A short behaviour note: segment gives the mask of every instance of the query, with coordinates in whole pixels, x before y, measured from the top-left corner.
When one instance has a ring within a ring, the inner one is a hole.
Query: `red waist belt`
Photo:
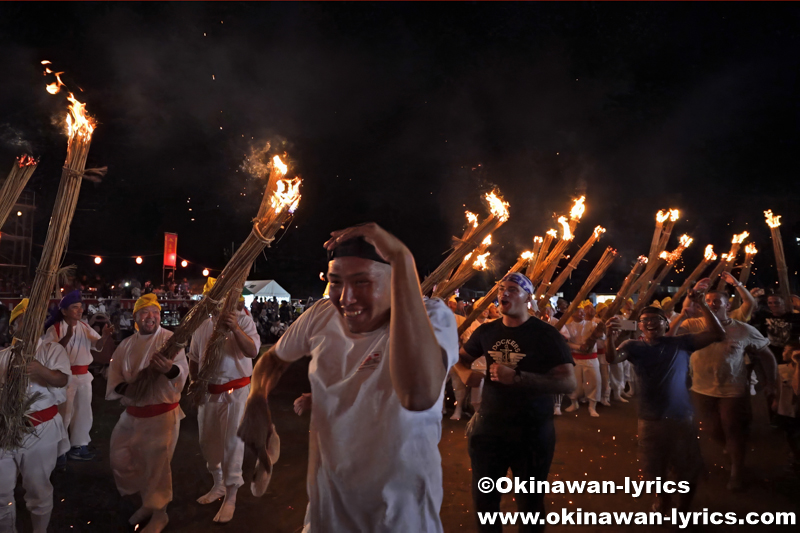
[[[83,365],[79,365],[77,366],[72,366],[70,367],[72,376],[73,375],[78,375],[87,374],[89,366],[88,365],[82,366]]]
[[[219,394],[241,388],[246,386],[251,383],[251,377],[244,377],[222,384],[209,384],[208,389],[209,393],[214,394]]]
[[[178,407],[180,403],[173,403],[171,404],[164,403],[160,404],[156,404],[143,406],[128,406],[125,411],[130,415],[139,418],[148,418],[157,416],[171,411]]]
[[[584,353],[577,353],[573,352],[572,355],[574,359],[584,360],[595,359],[597,358],[597,353],[586,354]]]
[[[57,405],[53,405],[47,408],[30,414],[30,424],[35,427],[43,423],[53,419],[58,413]]]

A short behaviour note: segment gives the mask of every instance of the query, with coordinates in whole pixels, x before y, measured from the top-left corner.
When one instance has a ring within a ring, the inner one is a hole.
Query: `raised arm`
[[[703,348],[713,343],[722,341],[725,337],[725,331],[718,319],[712,312],[706,303],[704,293],[690,290],[688,297],[701,312],[703,317],[706,328],[704,331],[691,335],[693,340],[693,347],[695,351]]]
[[[613,317],[606,322],[606,354],[605,352],[606,361],[610,364],[614,364],[627,360],[627,354],[624,350],[618,351],[616,344],[617,338],[621,328],[618,317]]]
[[[378,254],[391,265],[391,309],[389,343],[389,363],[393,387],[403,407],[412,411],[423,411],[431,408],[437,401],[446,376],[447,366],[446,354],[436,337],[424,304],[413,256],[410,251],[400,240],[373,222],[332,233],[332,239],[325,244],[330,249],[334,248],[337,242],[343,242],[352,238],[361,237],[374,246]]]

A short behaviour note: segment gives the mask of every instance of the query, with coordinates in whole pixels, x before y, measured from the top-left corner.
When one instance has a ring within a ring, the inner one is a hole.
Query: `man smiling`
[[[506,475],[510,467],[515,478],[547,480],[555,445],[553,418],[553,394],[571,394],[576,387],[571,351],[563,337],[554,327],[529,315],[528,306],[534,291],[531,281],[519,272],[504,277],[499,286],[500,312],[503,318],[479,326],[460,350],[461,363],[468,366],[483,354],[491,365],[482,396],[481,409],[471,423],[468,447],[472,465],[472,489],[476,512],[498,512],[502,494],[494,490],[486,494],[479,490],[478,483],[484,476],[495,480]],[[543,494],[515,494],[519,512],[540,512],[544,510]],[[480,531],[502,532],[502,525],[484,525],[477,523]],[[521,526],[521,531],[540,531],[544,526]]]
[[[403,242],[373,223],[334,232],[325,244],[329,259],[330,299],[318,303],[301,315],[256,365],[239,435],[250,448],[263,452],[269,440],[271,428],[267,397],[289,364],[310,353],[309,377],[312,393],[309,461],[307,483],[309,500],[304,531],[359,531],[382,532],[409,531],[442,532],[439,512],[443,496],[441,461],[437,445],[441,436],[441,406],[445,377],[457,358],[457,334],[454,315],[440,299],[423,300],[413,257]]]

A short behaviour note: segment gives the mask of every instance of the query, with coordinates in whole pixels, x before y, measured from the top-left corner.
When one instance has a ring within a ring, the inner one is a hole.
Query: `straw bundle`
[[[560,330],[582,302],[588,295],[594,287],[604,276],[613,262],[618,256],[616,250],[608,247],[573,300],[568,308],[556,324],[556,329]]]
[[[477,318],[488,308],[498,295],[500,281],[498,281],[486,295],[476,302],[471,313],[466,318],[462,324],[458,328],[458,336],[462,335]],[[526,266],[532,259],[532,252],[524,252],[517,261],[511,268],[506,275],[524,270]]]
[[[633,268],[624,280],[613,301],[604,309],[599,312],[598,317],[602,323],[596,326],[591,335],[588,342],[594,341],[600,338],[604,322],[610,318],[617,315],[626,301],[633,293],[634,286],[637,280],[648,261],[647,257],[641,255],[634,264]]]
[[[12,352],[5,385],[0,392],[0,448],[10,450],[17,448],[31,429],[24,414],[32,402],[27,398],[28,378],[26,371],[28,363],[33,360],[47,311],[50,296],[54,287],[59,266],[67,244],[69,228],[75,211],[94,127],[93,121],[86,116],[84,106],[70,95],[71,103],[67,117],[69,136],[67,154],[41,258],[32,287],[28,308],[23,318],[22,331]]]
[[[24,155],[17,158],[8,176],[0,189],[0,228],[2,228],[21,193],[38,165],[38,161],[27,155]]]
[[[660,262],[665,263],[663,267],[655,277],[647,290],[642,295],[640,292],[640,297],[631,314],[631,317],[637,317],[643,308],[647,306],[653,297],[656,291],[666,276],[673,268],[676,263],[680,258],[685,249],[692,243],[693,240],[684,234],[681,238],[679,247],[674,251],[670,253],[663,252],[659,258]]]
[[[557,238],[557,234],[555,230],[552,229],[547,232],[540,245],[539,249],[533,250],[536,252],[535,255],[529,263],[526,271],[526,275],[530,280],[534,277],[535,273],[540,272],[540,268],[549,253],[550,247],[555,239]],[[534,238],[534,246],[536,246],[536,242]]]
[[[731,272],[734,267],[739,250],[744,239],[748,237],[749,233],[745,231],[741,234],[733,236],[731,249],[728,254],[726,263],[723,267],[722,272]],[[716,290],[725,290],[727,283],[720,277],[717,284]]]
[[[754,258],[758,251],[754,243],[750,242],[745,249],[746,252],[745,259],[741,272],[740,271],[739,281],[742,285],[746,285],[749,278]]]
[[[656,225],[648,256],[648,261],[654,260],[662,252],[659,248],[660,239],[664,222],[669,219],[669,211],[659,210],[656,216]]]
[[[788,270],[786,262],[782,238],[780,230],[780,216],[773,215],[772,210],[764,211],[766,219],[771,231],[771,236],[774,250],[779,281],[779,291],[787,307],[791,310],[791,294],[788,277]]]
[[[462,263],[462,267],[466,263],[468,267],[463,269],[460,267],[454,275],[444,283],[437,285],[432,297],[446,300],[458,289],[478,272],[484,271],[488,268],[487,263],[488,252],[478,256],[472,263],[468,260]],[[472,253],[466,258],[471,260]]]
[[[485,196],[490,206],[490,216],[472,230],[468,229],[465,233],[466,239],[458,239],[454,249],[445,259],[421,284],[422,295],[430,294],[434,287],[447,279],[453,270],[462,262],[466,255],[474,251],[484,239],[495,231],[508,220],[508,203],[502,201],[499,196],[499,191],[493,191]]]
[[[208,386],[218,374],[220,365],[224,356],[223,348],[226,342],[226,337],[230,330],[221,318],[236,311],[238,301],[242,292],[242,286],[247,278],[241,278],[239,284],[226,295],[220,309],[219,316],[205,350],[197,377],[190,385],[188,393],[192,399],[193,406],[197,407],[206,401],[209,396]]]
[[[670,209],[668,213],[670,218],[665,219],[661,230],[659,240],[656,257],[662,253],[666,248],[673,228],[680,215],[680,211],[676,209]],[[649,261],[653,262],[655,258],[648,257]]]
[[[683,298],[688,291],[698,280],[702,274],[717,257],[713,250],[713,245],[708,245],[705,250],[704,258],[686,279],[669,302],[662,307],[665,313],[669,314],[674,308]]]
[[[551,280],[556,270],[563,255],[559,254],[558,256],[548,263],[540,277],[535,293],[534,298],[537,301],[543,299],[548,290],[551,285]]]
[[[216,283],[197,305],[189,311],[171,337],[159,348],[159,352],[169,359],[174,359],[178,352],[186,346],[191,335],[216,308],[227,294],[241,285],[241,281],[247,277],[253,262],[266,246],[270,245],[278,231],[289,221],[300,200],[299,187],[301,179],[288,180],[275,177],[284,175],[285,167],[273,166],[269,182],[275,184],[275,189],[266,189],[259,214],[254,223],[250,234],[242,245],[235,253],[218,277]],[[133,387],[129,388],[136,401],[142,400],[159,375],[149,368],[139,373]]]
[[[559,274],[555,281],[549,287],[545,295],[545,299],[551,299],[563,285],[571,274],[577,267],[592,247],[599,239],[606,230],[600,226],[597,226],[591,236],[575,255],[568,264]]]

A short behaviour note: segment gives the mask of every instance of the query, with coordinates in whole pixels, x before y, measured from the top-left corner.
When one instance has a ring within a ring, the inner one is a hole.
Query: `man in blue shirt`
[[[648,481],[665,480],[670,469],[678,481],[688,481],[690,489],[681,495],[677,510],[688,511],[702,465],[689,390],[689,366],[691,353],[725,338],[725,330],[706,304],[703,293],[690,291],[689,298],[705,319],[706,329],[698,333],[666,337],[669,322],[662,309],[648,306],[642,310],[638,322],[643,337],[639,340],[627,340],[617,347],[616,338],[621,326],[616,316],[607,322],[606,357],[610,364],[628,360],[633,365],[640,394],[638,413],[638,457]],[[656,486],[656,499],[653,510],[665,512],[671,507],[670,493],[676,492],[660,485]]]

